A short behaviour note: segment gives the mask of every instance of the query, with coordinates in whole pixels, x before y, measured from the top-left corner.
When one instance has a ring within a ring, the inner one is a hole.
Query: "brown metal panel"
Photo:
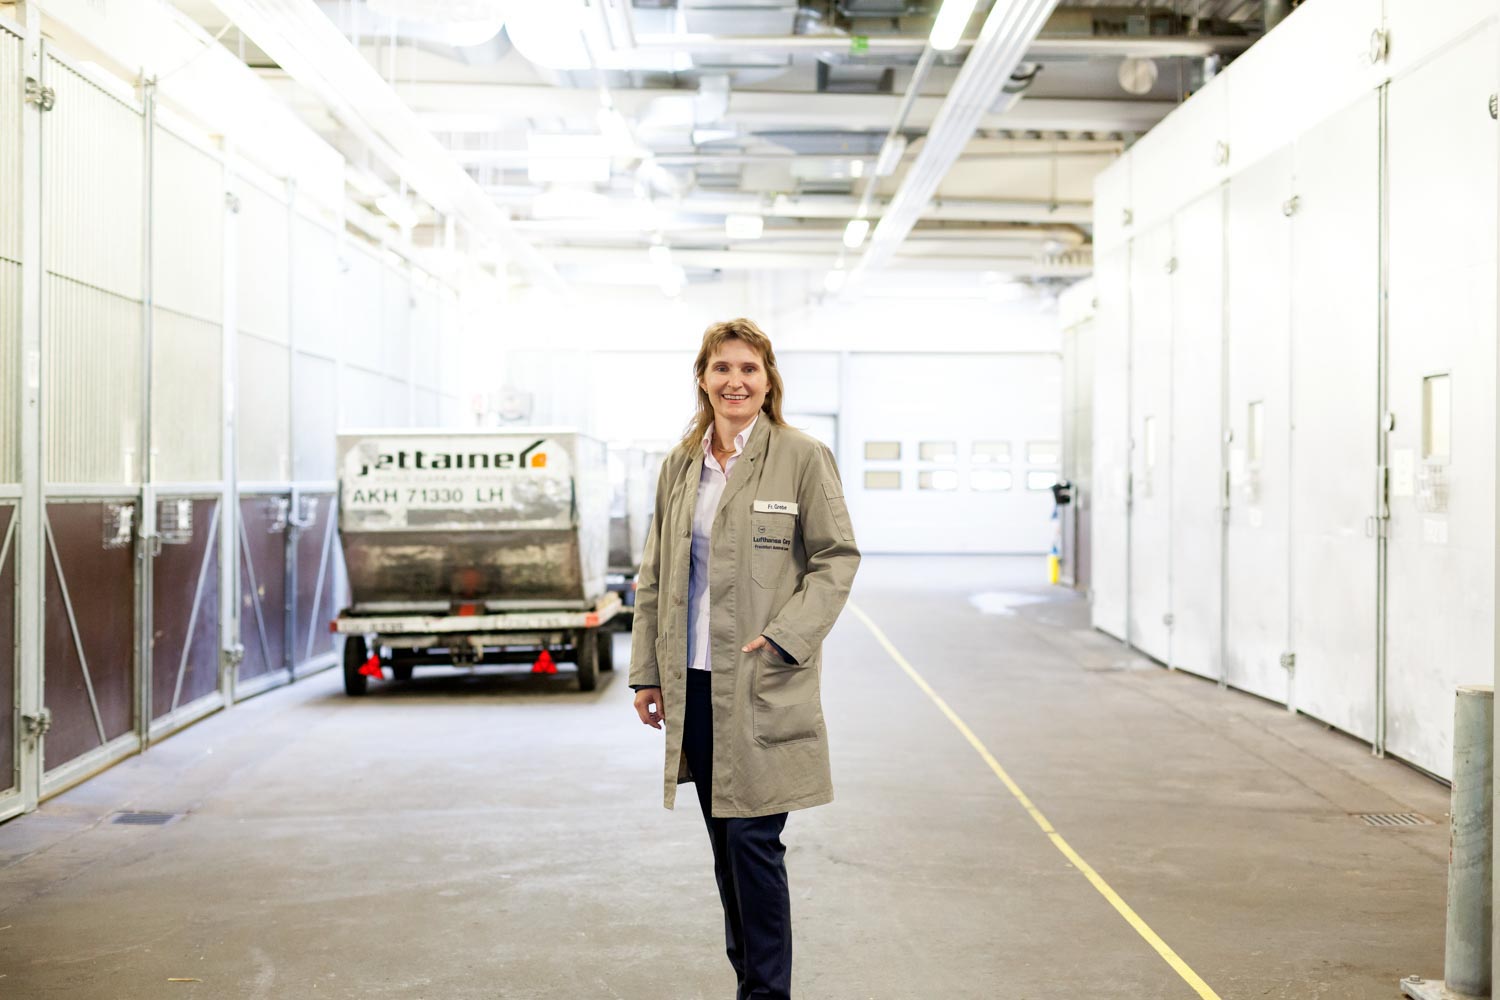
[[[303,521],[308,523],[298,533],[296,552],[297,568],[296,621],[296,660],[299,665],[333,650],[333,638],[326,624],[339,610],[333,606],[335,567],[332,552],[338,547],[333,532],[334,498],[332,493],[305,494],[301,496]]]
[[[191,535],[185,541],[163,545],[153,569],[152,714],[155,720],[216,690],[218,682],[218,594],[219,562],[217,500],[192,499]]]
[[[132,730],[134,722],[134,624],[135,590],[133,546],[103,547],[106,504],[131,501],[48,503],[46,513],[49,529],[46,563],[44,642],[44,703],[53,717],[44,745],[44,766],[48,771]]]
[[[15,651],[15,584],[16,546],[12,533],[15,511],[14,505],[0,506],[0,563],[0,792],[16,787],[17,772],[16,767]]]
[[[241,604],[240,608],[241,640],[245,653],[237,673],[243,681],[285,668],[286,633],[286,563],[285,559],[287,496],[251,495],[240,497],[241,523]]]

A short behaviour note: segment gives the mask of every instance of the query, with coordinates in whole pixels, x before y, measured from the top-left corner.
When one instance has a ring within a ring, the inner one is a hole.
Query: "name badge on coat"
[[[784,513],[794,515],[798,514],[798,504],[794,502],[770,500],[754,500],[753,505],[753,511],[757,513]]]

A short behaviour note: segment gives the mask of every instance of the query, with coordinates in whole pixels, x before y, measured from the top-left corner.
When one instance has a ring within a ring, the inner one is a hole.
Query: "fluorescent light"
[[[846,226],[843,236],[843,244],[850,249],[859,249],[869,231],[870,223],[868,219],[852,219]]]
[[[648,248],[648,256],[652,264],[658,267],[669,267],[671,262],[670,249],[666,244],[654,244]]]
[[[831,294],[837,294],[844,288],[847,278],[847,272],[841,269],[835,269],[827,272],[824,277],[824,287],[827,292]]]
[[[891,176],[896,170],[907,148],[907,141],[904,136],[897,136],[889,138],[882,146],[875,167],[875,176],[884,177]]]
[[[945,0],[933,25],[929,41],[933,48],[939,51],[952,51],[959,41],[976,5],[976,0]]]
[[[849,173],[852,178],[859,179],[864,175],[865,167],[865,162],[861,159],[850,160]]]
[[[408,230],[416,226],[418,219],[416,212],[404,201],[395,194],[388,194],[378,197],[375,201],[375,207],[404,230]]]
[[[726,235],[731,239],[753,240],[761,237],[764,227],[764,218],[758,214],[731,214],[726,216],[725,224]]]

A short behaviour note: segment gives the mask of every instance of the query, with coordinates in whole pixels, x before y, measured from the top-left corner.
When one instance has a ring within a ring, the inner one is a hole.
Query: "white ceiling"
[[[546,0],[373,0],[335,0],[317,5],[353,47],[531,245],[566,277],[609,269],[625,252],[663,243],[687,280],[701,280],[727,269],[827,269],[847,253],[841,239],[902,105],[938,3],[910,0]],[[1227,62],[1259,35],[1261,3],[1237,0],[1180,1],[1174,7],[1075,2],[1058,6],[1016,72],[1035,73],[1011,108],[985,116],[890,265],[925,269],[995,271],[1041,280],[1072,277],[1088,268],[1090,201],[1094,175],[1202,82],[1207,51]],[[441,242],[453,233],[391,153],[315,90],[261,51],[253,18],[226,27],[226,0],[179,0],[179,6],[265,77],[352,165],[351,193],[374,209],[382,190],[404,194],[419,219],[417,238]],[[874,181],[870,217],[874,222],[900,187],[963,64],[965,46],[935,60],[900,129],[909,144],[894,173]],[[1133,67],[1149,85],[1139,94],[1121,87],[1123,53],[1169,53]],[[759,238],[729,238],[724,223],[731,214],[761,216],[765,225]],[[976,37],[990,4],[982,0],[965,37]],[[478,29],[455,29],[453,18],[496,18]],[[592,43],[583,50],[569,15]],[[851,35],[869,39],[857,55]]]

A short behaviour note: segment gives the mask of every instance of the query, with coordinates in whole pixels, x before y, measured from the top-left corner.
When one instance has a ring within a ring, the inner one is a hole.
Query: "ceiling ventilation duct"
[[[1006,99],[1005,90],[1029,47],[1059,0],[1016,0],[992,6],[979,36],[942,105],[915,160],[875,230],[855,274],[859,277],[889,261],[926,209],[938,187],[967,144],[983,116]],[[1012,103],[1019,95],[1010,96]]]
[[[478,233],[496,240],[534,276],[552,285],[559,280],[550,263],[514,231],[507,216],[426,128],[411,109],[318,8],[313,0],[213,0],[214,6],[297,82],[322,101],[344,126],[440,212],[461,219]]]

